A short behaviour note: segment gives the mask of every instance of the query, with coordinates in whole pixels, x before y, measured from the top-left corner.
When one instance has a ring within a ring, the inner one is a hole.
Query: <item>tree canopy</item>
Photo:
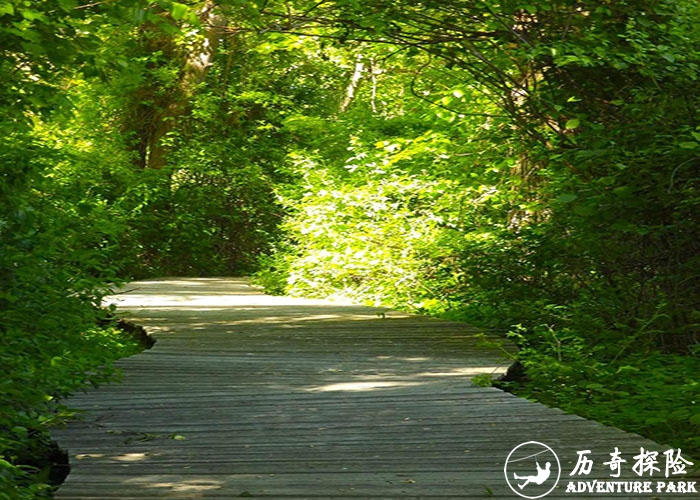
[[[134,350],[115,331],[110,312],[98,307],[109,286],[131,279],[167,275],[251,275],[272,292],[312,296],[338,296],[461,320],[502,332],[517,341],[527,380],[505,383],[520,393],[700,454],[698,324],[700,316],[699,151],[700,4],[693,0],[476,0],[376,1],[102,0],[0,0],[0,133],[0,363],[4,374],[0,439],[0,498],[34,498],[44,487],[26,477],[26,457],[37,437],[70,414],[59,401],[72,391],[113,377],[107,361]]]

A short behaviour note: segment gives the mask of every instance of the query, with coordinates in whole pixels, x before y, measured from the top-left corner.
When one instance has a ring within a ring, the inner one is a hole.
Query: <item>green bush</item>
[[[0,198],[0,310],[0,372],[5,373],[0,388],[0,498],[17,499],[31,498],[45,490],[48,471],[36,471],[29,464],[45,451],[49,428],[65,421],[73,413],[60,402],[72,392],[116,378],[109,361],[140,350],[138,344],[123,337],[114,327],[97,327],[98,323],[107,314],[99,309],[101,296],[115,277],[107,257],[100,253],[101,231],[83,233],[92,225],[109,224],[109,220],[82,219],[76,207],[67,202],[59,205],[43,189],[44,161],[56,157],[56,153],[38,141],[28,140],[24,137],[2,137],[3,164],[4,172],[23,171],[24,177],[13,179],[6,174],[0,180],[0,190],[5,196]]]
[[[596,347],[568,329],[556,330],[549,327],[539,327],[534,333],[515,329],[510,335],[521,347],[518,357],[526,368],[527,380],[500,383],[502,387],[519,395],[610,425],[651,438],[663,444],[682,449],[684,453],[697,459],[700,455],[700,383],[697,378],[700,362],[697,357],[658,353],[625,353],[626,349],[618,347],[617,355],[613,355],[609,347],[601,344]],[[540,341],[532,342],[533,334]]]

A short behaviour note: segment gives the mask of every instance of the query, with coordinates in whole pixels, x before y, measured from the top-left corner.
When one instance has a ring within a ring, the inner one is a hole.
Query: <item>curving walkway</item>
[[[352,305],[263,295],[241,279],[172,279],[133,283],[113,299],[129,319],[144,326],[158,341],[154,348],[117,363],[124,370],[124,381],[70,399],[69,405],[87,410],[85,417],[53,435],[70,454],[72,472],[55,497],[61,499],[204,499],[267,498],[282,500],[347,498],[376,499],[518,498],[505,481],[503,468],[510,451],[522,442],[537,441],[549,445],[561,459],[562,479],[547,498],[667,498],[667,495],[565,494],[575,462],[578,450],[591,449],[596,466],[587,480],[610,478],[603,465],[617,446],[631,464],[640,446],[662,452],[665,448],[630,434],[532,403],[492,388],[479,388],[470,383],[474,374],[503,374],[508,363],[495,348],[480,347],[473,328],[461,324]],[[523,475],[537,473],[532,459],[515,453],[511,470]],[[539,486],[530,484],[522,491],[533,497]],[[626,471],[621,476],[641,480]]]

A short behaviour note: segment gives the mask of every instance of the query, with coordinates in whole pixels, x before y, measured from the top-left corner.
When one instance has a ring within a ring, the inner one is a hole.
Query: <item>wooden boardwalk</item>
[[[264,498],[283,500],[347,498],[392,500],[400,499],[519,498],[504,480],[504,464],[511,450],[523,442],[536,441],[549,445],[561,460],[561,480],[547,498],[669,498],[663,494],[565,494],[569,480],[611,479],[603,464],[618,446],[630,469],[641,446],[661,452],[667,447],[492,389],[472,386],[471,379],[476,374],[505,372],[508,362],[494,349],[479,348],[474,329],[462,324],[413,316],[364,307],[262,295],[239,279],[173,279],[132,283],[116,300],[129,319],[142,325],[158,339],[155,348],[119,362],[125,380],[72,398],[68,404],[88,411],[82,419],[53,435],[70,454],[72,470],[56,499],[205,499]],[[580,450],[591,449],[595,467],[589,477],[569,477]],[[514,466],[523,474],[536,473],[534,460],[522,455]],[[623,469],[622,478],[650,480]],[[535,490],[528,486],[522,492],[531,496]]]

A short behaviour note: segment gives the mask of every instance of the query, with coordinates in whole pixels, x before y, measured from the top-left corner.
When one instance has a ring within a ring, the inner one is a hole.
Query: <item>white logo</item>
[[[558,457],[550,447],[535,441],[529,441],[516,446],[507,457],[504,469],[506,480],[512,491],[523,498],[536,499],[548,495],[557,486],[561,473],[561,467]]]

